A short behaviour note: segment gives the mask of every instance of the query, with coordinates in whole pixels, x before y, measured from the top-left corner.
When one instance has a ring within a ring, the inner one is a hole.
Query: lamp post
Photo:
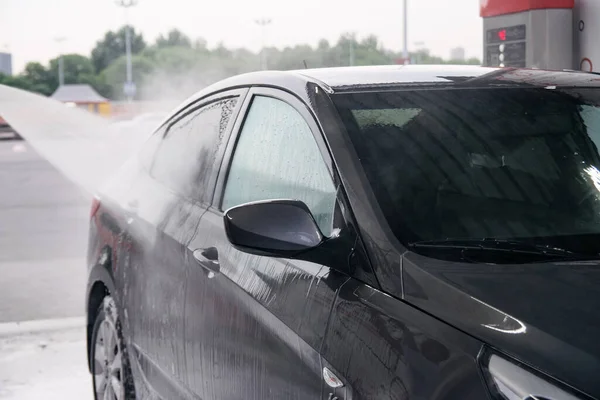
[[[132,78],[131,44],[131,27],[129,26],[128,15],[128,9],[136,5],[137,5],[137,0],[117,0],[116,3],[119,7],[125,8],[126,23],[125,28],[126,39],[125,37],[126,57],[126,81],[124,87],[124,91],[127,98],[128,102],[131,102],[135,94],[135,85]]]
[[[61,45],[60,53],[58,61],[58,73],[59,87],[63,86],[64,84],[64,67],[63,50]],[[57,43],[61,44],[67,39],[64,37],[58,37],[54,39]]]
[[[408,0],[403,0],[403,31],[404,29],[403,38],[403,57],[405,64],[408,63],[409,56],[408,49],[408,29],[407,20],[408,20],[407,16]]]
[[[255,20],[255,23],[261,27],[262,33],[261,32],[262,37],[261,60],[261,69],[266,70],[268,66],[267,63],[267,57],[265,49],[266,41],[266,27],[272,22],[271,19],[265,18],[260,18],[262,19]]]

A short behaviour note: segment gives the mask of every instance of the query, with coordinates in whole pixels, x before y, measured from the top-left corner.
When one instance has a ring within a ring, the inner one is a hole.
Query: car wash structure
[[[484,65],[496,67],[522,67],[560,70],[565,69],[590,71],[600,71],[600,47],[596,44],[600,35],[600,1],[596,0],[480,0],[480,14],[483,18],[484,32]]]
[[[91,112],[105,116],[110,115],[110,101],[98,94],[90,85],[84,84],[67,84],[58,87],[56,91],[52,94],[51,98],[62,102],[68,105],[86,109]]]

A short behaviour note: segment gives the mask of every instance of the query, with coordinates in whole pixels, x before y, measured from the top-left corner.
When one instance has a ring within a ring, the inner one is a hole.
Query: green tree
[[[126,32],[126,26],[124,26],[116,32],[110,31],[106,33],[103,39],[97,42],[91,54],[91,59],[96,73],[100,73],[114,61],[125,54],[126,48],[125,44]],[[138,54],[147,46],[142,35],[136,33],[134,28],[131,26],[131,50],[132,54]]]
[[[26,65],[21,77],[29,83],[30,90],[47,96],[52,94],[57,84],[57,79],[51,75],[50,71],[40,63],[36,62],[31,62]]]
[[[0,84],[13,87],[30,91],[32,91],[31,83],[28,79],[23,76],[11,76],[0,73]]]
[[[41,63],[37,62],[29,62],[25,67],[22,76],[27,79],[33,82],[43,82],[47,83],[50,78],[50,73]]]
[[[316,51],[309,45],[298,45],[293,47],[287,47],[282,50],[279,50],[272,48],[267,49],[267,55],[268,67],[271,69],[283,70],[300,69],[305,69],[305,63],[308,68],[316,68],[322,66],[323,62],[320,56],[320,53]],[[256,58],[255,65],[260,66],[259,58]]]
[[[417,64],[426,64],[430,65],[437,64],[443,64],[447,63],[440,57],[430,55],[430,50],[426,49],[422,49],[418,51],[410,54],[411,59]]]
[[[73,84],[82,83],[83,77],[91,76],[95,75],[94,71],[94,67],[91,60],[85,56],[77,54],[67,54],[63,56],[64,84]],[[58,78],[59,70],[59,62],[60,56],[51,60],[49,70],[51,76],[56,79]]]
[[[477,58],[473,57],[466,60],[466,64],[471,65],[482,65],[481,60],[480,60]]]
[[[237,74],[256,70],[261,67],[260,52],[256,53],[243,48],[228,48],[221,43],[210,49],[205,39],[199,38],[193,41],[179,30],[174,29],[157,38],[155,45],[147,47],[142,36],[132,29],[133,78],[138,88],[138,98],[182,98],[218,80]],[[265,49],[269,68],[277,70],[304,69],[305,65],[310,68],[346,66],[350,64],[359,65],[370,65],[393,64],[402,57],[401,53],[385,49],[377,37],[372,35],[359,39],[355,33],[345,33],[334,43],[323,39],[315,46],[303,44],[280,49],[272,47]],[[125,26],[115,32],[108,31],[92,51],[91,58],[75,54],[64,55],[65,83],[88,83],[104,96],[113,99],[123,98],[123,86],[126,74],[125,57]],[[20,76],[0,76],[0,83],[48,95],[54,92],[58,84],[58,58],[54,58],[47,67],[39,63],[29,63]],[[418,64],[439,64],[456,63],[480,65],[480,60],[476,58],[465,60],[446,60],[431,54],[426,48],[410,54],[412,60]]]
[[[164,47],[143,55],[150,61],[151,61],[155,70],[161,70],[176,74],[190,71],[191,70],[198,65],[198,62],[202,54],[188,47]]]
[[[168,32],[166,36],[161,34],[156,41],[156,46],[160,48],[169,47],[192,47],[192,43],[189,37],[177,29],[173,29]]]
[[[101,84],[99,89],[94,86],[101,94],[113,99],[124,99],[123,89],[126,78],[126,58],[123,56],[114,61],[99,74],[98,80]],[[139,88],[145,77],[151,74],[154,70],[153,61],[149,59],[141,54],[132,57],[132,61],[133,79]]]
[[[193,46],[196,50],[203,51],[208,51],[207,41],[203,38],[197,38],[194,42]]]
[[[84,74],[79,77],[79,83],[88,84],[94,88],[99,94],[109,99],[114,97],[112,87],[106,82],[103,74]]]
[[[388,52],[386,52],[376,36],[370,35],[361,41],[358,45],[355,51],[355,65],[384,65],[393,64],[394,60]]]

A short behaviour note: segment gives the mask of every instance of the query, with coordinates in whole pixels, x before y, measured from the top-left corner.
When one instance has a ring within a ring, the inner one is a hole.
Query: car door
[[[346,272],[355,238],[343,212],[333,167],[319,130],[306,105],[290,94],[273,89],[253,88],[246,98],[246,103],[233,129],[239,135],[230,139],[217,185],[213,205],[203,216],[196,235],[190,243],[190,249],[196,256],[200,267],[190,273],[187,294],[185,327],[188,383],[198,397],[204,399],[316,399],[321,397],[323,381],[319,350],[326,331],[329,314],[338,289],[347,279]],[[263,257],[240,252],[231,246],[224,231],[223,210],[233,206],[253,201],[280,198],[300,199],[308,205],[326,236],[338,235],[340,239],[340,256],[329,265],[296,260]]]
[[[186,359],[184,342],[186,282],[188,282],[190,261],[187,246],[197,227],[202,215],[212,200],[219,165],[231,128],[229,124],[238,111],[245,89],[220,94],[197,102],[176,115],[149,142],[149,150],[142,153],[146,160],[145,171],[137,180],[129,203],[135,205],[135,215],[130,217],[130,233],[132,244],[127,264],[124,268],[124,283],[125,311],[135,360],[150,389],[166,400],[184,397],[188,391],[185,384]]]

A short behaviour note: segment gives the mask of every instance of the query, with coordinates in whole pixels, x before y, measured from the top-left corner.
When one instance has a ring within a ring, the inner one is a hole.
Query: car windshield
[[[596,89],[563,89],[549,88],[457,89],[342,93],[334,95],[334,100],[380,207],[393,232],[401,242],[419,252],[425,252],[439,258],[456,258],[457,249],[464,258],[464,249],[491,250],[492,258],[498,258],[499,250],[523,249],[524,243],[536,251],[542,246],[564,250],[564,254],[595,256],[600,252],[600,157],[598,150],[600,135],[600,92]]]

